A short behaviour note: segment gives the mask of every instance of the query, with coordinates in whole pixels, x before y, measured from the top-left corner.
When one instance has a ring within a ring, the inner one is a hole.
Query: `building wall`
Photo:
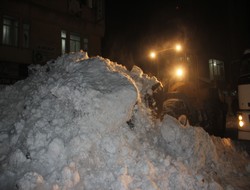
[[[55,59],[62,54],[61,35],[62,30],[66,31],[67,36],[66,41],[66,53],[70,52],[70,34],[75,33],[79,35],[80,39],[80,49],[84,48],[84,39],[87,39],[87,48],[86,50],[90,56],[101,55],[101,43],[104,36],[105,25],[104,18],[104,0],[88,0],[84,1],[78,0],[21,0],[2,0],[0,8],[0,23],[1,27],[0,34],[0,84],[6,83],[4,84],[12,83],[27,76],[27,73],[24,68],[31,64],[44,64],[47,60]],[[17,21],[18,21],[18,39],[17,46],[10,45],[6,45],[3,40],[3,19],[7,16]],[[29,28],[29,40],[28,47],[23,47],[24,39],[24,33],[23,28],[24,24],[28,24]]]

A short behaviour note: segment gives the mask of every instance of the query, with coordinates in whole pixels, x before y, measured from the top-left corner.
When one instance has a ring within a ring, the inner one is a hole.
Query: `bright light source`
[[[178,43],[175,47],[176,51],[181,51],[182,50],[182,46],[179,44]]]
[[[241,114],[239,115],[238,116],[239,123],[238,123],[240,127],[243,127],[244,126],[244,122],[243,121],[242,122],[243,118]]]
[[[176,75],[179,77],[182,77],[184,73],[183,69],[182,68],[178,68],[176,71]]]
[[[239,126],[242,127],[244,126],[244,122],[243,121],[239,121]]]
[[[152,53],[151,51],[149,55],[151,59],[155,59],[156,58],[156,54],[153,50]]]

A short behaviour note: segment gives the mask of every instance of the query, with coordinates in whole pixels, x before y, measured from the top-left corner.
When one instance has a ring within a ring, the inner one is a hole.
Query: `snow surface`
[[[250,161],[249,156],[245,151],[239,150],[229,138],[222,138],[210,136],[201,127],[183,126],[175,119],[167,115],[161,120],[155,119],[147,105],[144,96],[152,94],[152,86],[159,82],[155,77],[149,77],[138,67],[134,66],[131,71],[120,65],[102,57],[95,57],[89,58],[86,52],[79,52],[64,55],[42,66],[36,65],[30,66],[31,75],[26,79],[3,89],[0,92],[0,189],[40,190],[44,189],[49,190],[93,190],[97,189],[114,190],[125,190],[129,189],[144,190],[182,189],[199,190],[204,189],[215,190],[225,189],[229,190],[244,189],[250,189]]]

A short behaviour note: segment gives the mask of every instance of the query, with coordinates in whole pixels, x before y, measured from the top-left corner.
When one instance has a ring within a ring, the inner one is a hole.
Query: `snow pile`
[[[154,119],[145,101],[145,97],[152,94],[152,86],[159,83],[155,77],[150,77],[143,73],[141,69],[135,66],[130,72],[122,66],[101,57],[88,58],[87,54],[82,52],[62,56],[43,66],[31,66],[32,76],[0,91],[0,171],[0,189],[51,189],[55,190],[68,189],[157,189],[237,189],[249,187],[249,183],[246,179],[249,175],[249,160],[248,155],[238,151],[229,140],[211,137],[200,127],[183,126],[175,119],[166,115],[162,121]],[[231,179],[238,177],[239,183],[233,183]]]

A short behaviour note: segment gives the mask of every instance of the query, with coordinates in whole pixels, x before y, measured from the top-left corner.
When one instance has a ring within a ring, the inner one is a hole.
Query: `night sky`
[[[238,58],[246,48],[250,47],[250,9],[247,0],[236,1],[230,0],[222,0],[218,1],[212,0],[208,1],[192,0],[162,0],[152,1],[146,0],[142,1],[140,0],[136,1],[128,0],[124,1],[110,0],[106,0],[106,31],[104,41],[103,52],[104,56],[112,60],[125,65],[129,68],[134,64],[146,69],[146,57],[149,49],[156,48],[165,48],[170,46],[176,42],[181,42],[188,51],[195,52],[203,64],[208,64],[207,61],[210,57],[222,60],[229,64],[234,59]]]

